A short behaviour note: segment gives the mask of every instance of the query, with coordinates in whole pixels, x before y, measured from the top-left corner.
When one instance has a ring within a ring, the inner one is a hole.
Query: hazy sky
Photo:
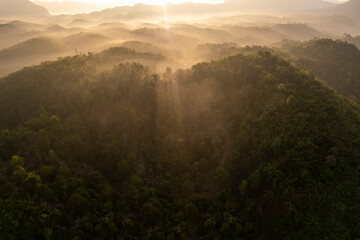
[[[224,2],[224,0],[30,0],[45,7],[53,14],[58,14],[67,13],[71,14],[80,13],[86,13],[100,10],[106,8],[127,5],[133,5],[138,3],[142,3],[156,5],[161,5],[167,3],[179,3],[186,2],[207,3],[211,3],[215,4]],[[332,2],[344,2],[348,0],[326,0]]]
[[[36,0],[39,2],[54,2],[52,1],[63,2],[69,1],[76,2],[80,2],[96,4],[103,5],[119,5],[117,6],[126,5],[133,5],[137,3],[153,4],[160,5],[166,3],[176,3],[187,2],[208,3],[214,3],[214,4],[223,2],[223,0],[100,0],[102,1],[96,0]]]
[[[224,1],[222,0],[100,0],[102,1],[96,0],[36,0],[39,2],[51,2],[55,1],[60,2],[68,1],[79,2],[90,3],[104,5],[104,4],[109,5],[132,5],[138,3],[155,4],[174,3],[189,2],[210,3],[220,3]],[[345,2],[348,0],[328,0],[326,1],[335,2]]]

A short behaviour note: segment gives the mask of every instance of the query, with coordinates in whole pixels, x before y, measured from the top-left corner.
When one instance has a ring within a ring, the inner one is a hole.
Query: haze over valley
[[[294,3],[274,1],[269,4],[259,1],[226,1],[222,4],[197,4],[193,3],[171,4],[166,5],[165,13],[162,6],[138,5],[122,7],[117,7],[87,14],[73,15],[50,15],[46,9],[28,2],[24,6],[21,0],[18,7],[13,1],[1,0],[5,7],[0,9],[7,12],[0,15],[2,22],[0,26],[0,60],[2,64],[0,68],[0,74],[4,75],[28,65],[37,64],[45,60],[54,60],[58,57],[90,52],[97,52],[112,47],[125,45],[129,46],[127,42],[133,42],[130,48],[143,52],[151,51],[156,49],[155,53],[164,53],[168,58],[172,58],[172,67],[188,67],[200,60],[211,60],[198,58],[203,53],[196,53],[200,46],[208,43],[215,44],[230,43],[237,47],[256,45],[275,46],[285,40],[301,41],[319,38],[342,39],[345,33],[355,37],[359,34],[358,19],[351,14],[356,7],[353,2],[337,5],[328,2],[316,1],[294,1]],[[344,15],[334,15],[329,12],[335,12],[340,8]],[[289,14],[285,9],[293,9]],[[20,50],[23,54],[17,55]],[[280,10],[281,16],[277,15]],[[306,13],[304,9],[311,12]],[[255,12],[260,11],[261,15]],[[149,49],[144,48],[145,44]]]

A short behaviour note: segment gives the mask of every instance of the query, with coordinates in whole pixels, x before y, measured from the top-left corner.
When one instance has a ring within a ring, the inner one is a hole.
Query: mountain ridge
[[[353,20],[353,23],[358,26],[360,26],[360,14],[359,16],[360,8],[360,1],[358,0],[350,0],[348,1],[337,5],[331,8],[325,9],[325,11],[323,12],[340,15],[344,15],[348,17]]]
[[[28,0],[0,0],[0,17],[12,17],[33,16],[50,16],[50,15],[49,11],[45,8],[41,6],[35,4]]]

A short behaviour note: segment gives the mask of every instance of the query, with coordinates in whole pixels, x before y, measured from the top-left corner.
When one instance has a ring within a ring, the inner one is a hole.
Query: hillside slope
[[[0,53],[0,62],[5,62],[14,59],[20,60],[22,58],[27,57],[31,58],[51,53],[56,54],[65,50],[67,48],[57,41],[49,38],[42,37],[40,38],[34,38],[13,46],[9,48],[1,50]]]
[[[189,69],[172,73],[170,68],[160,76],[139,64],[121,64],[110,71],[102,72],[97,66],[103,61],[101,55],[77,56],[25,69],[0,79],[0,127],[0,157],[2,164],[0,170],[0,223],[2,234],[11,239],[29,238],[40,239],[98,238],[106,239],[354,239],[360,235],[360,180],[358,174],[360,154],[360,115],[357,109],[309,74],[293,66],[288,62],[266,51],[247,56],[238,55],[209,63],[198,64]],[[126,50],[122,49],[110,49],[102,54],[109,57]]]
[[[46,8],[43,7],[35,4],[28,0],[0,0],[0,17],[9,17],[30,16],[47,16],[50,14],[49,13]]]
[[[360,50],[355,45],[340,41],[335,41],[328,39],[315,39],[313,40],[307,41],[300,43],[291,42],[284,45],[282,50],[297,64],[303,68],[308,70],[324,81],[339,93],[347,97],[350,96],[354,96],[360,100]]]
[[[316,38],[308,41],[284,41],[280,43],[275,47],[255,46],[239,48],[235,45],[226,43],[222,44],[208,44],[200,45],[194,49],[194,56],[201,61],[215,60],[224,57],[241,53],[246,55],[250,54],[254,54],[260,51],[268,51],[288,59],[293,63],[308,71],[324,82],[343,96],[359,101],[360,97],[360,50],[354,45],[340,40],[322,39]],[[357,39],[350,36],[345,36],[344,40],[355,43]]]
[[[33,38],[29,40],[22,42],[11,47],[6,49],[0,50],[0,76],[8,74],[12,72],[20,69],[25,66],[29,65],[38,64],[42,61],[47,60],[53,60],[57,58],[63,54],[68,51],[67,47],[56,40],[49,38],[43,37],[38,38]]]

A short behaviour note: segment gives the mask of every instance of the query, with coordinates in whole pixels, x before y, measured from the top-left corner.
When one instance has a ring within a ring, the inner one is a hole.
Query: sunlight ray
[[[165,29],[169,30],[170,28],[168,15],[167,10],[167,4],[163,4],[163,9],[164,21],[164,25]]]

